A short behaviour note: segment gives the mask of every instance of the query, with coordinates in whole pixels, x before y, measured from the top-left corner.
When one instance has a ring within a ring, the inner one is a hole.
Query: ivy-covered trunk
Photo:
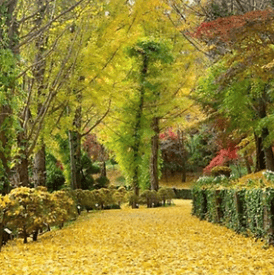
[[[1,1],[0,18],[0,50],[1,62],[6,64],[4,66],[0,66],[0,78],[1,86],[0,91],[2,100],[0,102],[0,181],[2,182],[3,186],[0,191],[4,194],[9,193],[9,177],[10,169],[9,165],[13,138],[13,122],[14,124],[13,116],[12,101],[14,98],[14,94],[16,79],[16,66],[18,51],[17,44],[18,46],[18,23],[16,20],[14,13],[17,6],[17,0],[7,0],[5,1]]]
[[[143,62],[141,72],[141,76],[140,80],[141,84],[140,91],[139,102],[136,114],[136,121],[135,125],[133,139],[134,137],[133,154],[133,160],[134,164],[133,179],[132,183],[135,197],[139,197],[139,179],[138,175],[139,171],[139,164],[138,166],[139,158],[139,153],[141,142],[141,122],[143,113],[144,103],[145,89],[144,84],[148,68],[148,58],[146,54],[143,54]],[[137,204],[136,200],[134,200],[132,206],[132,208],[137,208]]]
[[[12,143],[10,142],[12,138],[12,134],[10,133],[11,129],[9,129],[9,125],[11,125],[10,119],[11,113],[12,115],[12,110],[9,105],[0,106],[0,180],[3,184],[3,186],[1,192],[3,194],[7,194],[9,191],[9,179],[10,169],[9,165],[11,149]]]
[[[150,174],[151,186],[151,190],[153,190],[158,191],[159,187],[158,170],[158,161],[159,141],[159,131],[160,133],[159,124],[159,118],[155,117],[154,116],[152,123],[152,130],[154,131],[154,135],[151,139],[151,150],[150,169]]]
[[[81,133],[80,135],[81,127],[82,111],[80,101],[81,103],[81,95],[79,95],[78,98],[79,105],[76,109],[74,117],[73,125],[76,130],[73,130],[69,131],[70,156],[71,174],[71,188],[74,189],[80,189],[81,187],[81,182],[82,178],[81,171]]]

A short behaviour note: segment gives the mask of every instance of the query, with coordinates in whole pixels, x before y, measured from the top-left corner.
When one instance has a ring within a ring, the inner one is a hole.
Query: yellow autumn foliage
[[[199,220],[191,215],[191,201],[176,200],[176,207],[158,208],[150,208],[111,210],[82,215],[75,223],[61,230],[46,233],[36,242],[31,242],[25,246],[21,241],[15,240],[10,242],[5,246],[0,254],[1,274],[10,275],[15,274],[34,275],[61,274],[59,275],[71,274],[75,275],[124,274],[148,275],[155,274],[186,274],[190,275],[203,274],[207,275],[216,274],[240,274],[244,275],[261,274],[274,274],[274,265],[273,261],[274,247],[264,250],[262,242],[256,242],[250,238],[246,238],[218,225]]]

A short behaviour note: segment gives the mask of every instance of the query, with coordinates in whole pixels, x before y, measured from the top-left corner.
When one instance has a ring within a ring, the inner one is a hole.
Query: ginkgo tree
[[[50,136],[58,135],[62,135],[64,139],[69,139],[70,155],[70,165],[66,174],[69,181],[72,189],[81,188],[81,182],[83,178],[81,159],[82,154],[81,149],[81,139],[97,127],[108,114],[111,106],[113,90],[117,82],[124,78],[124,74],[119,74],[120,59],[123,53],[120,49],[122,44],[125,43],[126,39],[133,35],[129,32],[132,19],[125,16],[129,11],[129,7],[126,3],[114,2],[102,6],[102,9],[88,9],[80,23],[84,25],[85,32],[82,38],[83,49],[79,53],[75,68],[69,84],[58,99],[57,96],[55,104],[62,107],[50,117],[50,121],[57,119],[58,123],[54,128],[47,127],[47,131]],[[124,13],[116,13],[116,10],[124,10]],[[118,35],[113,39],[113,31]]]
[[[140,187],[158,189],[159,166],[158,162],[159,158],[158,152],[159,134],[161,130],[175,121],[183,112],[186,107],[191,105],[191,101],[188,96],[195,79],[195,70],[193,64],[198,59],[198,55],[194,48],[180,33],[174,26],[170,16],[175,17],[172,12],[172,7],[166,3],[160,1],[150,2],[151,9],[146,13],[147,8],[143,1],[137,1],[133,9],[138,7],[135,24],[140,33],[137,42],[128,46],[130,55],[135,59],[126,59],[128,75],[123,84],[127,92],[124,97],[120,96],[119,101],[111,113],[107,124],[107,134],[101,135],[105,140],[107,147],[114,151],[117,160],[127,179],[128,183],[135,191],[135,196],[138,196]],[[144,10],[142,18],[138,11]],[[150,20],[151,16],[155,16],[155,21]]]
[[[11,165],[18,174],[18,184],[27,186],[29,183],[28,174],[29,158],[34,151],[45,120],[46,115],[53,100],[56,95],[70,75],[73,62],[70,58],[73,53],[72,49],[76,42],[76,35],[74,35],[75,40],[71,40],[70,30],[71,22],[64,23],[64,18],[76,19],[79,14],[88,2],[81,0],[72,2],[68,5],[61,1],[54,3],[47,1],[38,0],[34,3],[31,1],[4,1],[1,11],[3,20],[2,29],[3,29],[2,36],[6,43],[0,47],[7,53],[9,53],[9,63],[3,60],[2,64],[7,64],[6,68],[10,67],[8,76],[3,70],[3,78],[1,82],[5,91],[1,108],[5,108],[1,111],[1,127],[4,127],[1,136],[1,143],[3,146],[1,161],[1,169],[2,177],[1,181],[4,185],[3,192],[8,192],[9,178]],[[67,38],[70,36],[67,51],[60,51],[62,38]],[[8,79],[12,76],[11,83]],[[59,55],[53,55],[59,51]]]

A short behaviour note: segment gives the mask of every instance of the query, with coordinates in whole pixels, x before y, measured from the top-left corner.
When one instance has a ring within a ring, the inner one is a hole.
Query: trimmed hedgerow
[[[207,190],[196,188],[195,187],[192,191],[193,202],[193,206],[192,213],[193,214],[200,218],[201,220],[205,219],[205,216],[207,212],[207,193],[206,195]]]
[[[264,215],[263,217],[264,208],[263,199],[263,195],[264,191],[261,189],[254,189],[250,190],[247,190],[245,196],[246,207],[247,223],[247,228],[251,233],[257,237],[263,237],[265,234],[263,223]]]
[[[192,214],[198,217],[202,220],[204,219],[210,222],[216,223],[220,223],[225,226],[236,231],[236,232],[241,233],[258,238],[265,238],[270,243],[274,243],[274,188],[270,187],[264,188],[256,188],[250,189],[235,187],[224,187],[216,186],[215,189],[213,185],[207,184],[207,186],[196,185],[192,191],[193,203]]]
[[[227,227],[236,231],[237,232],[244,232],[246,227],[246,213],[245,209],[246,209],[244,198],[245,190],[231,190],[227,189],[229,190],[222,190],[223,194],[223,199],[222,206],[223,214],[222,223]]]

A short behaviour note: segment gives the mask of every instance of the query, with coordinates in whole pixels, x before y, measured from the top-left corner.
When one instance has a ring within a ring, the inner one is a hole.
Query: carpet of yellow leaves
[[[80,217],[78,221],[61,230],[45,233],[38,241],[24,245],[21,240],[12,241],[5,246],[0,254],[0,274],[10,275],[69,274],[78,275],[109,274],[166,274],[170,275],[177,274],[244,274],[248,275],[257,274],[274,274],[274,247],[267,250],[262,249],[263,244],[237,234],[223,227],[199,220],[191,215],[191,201],[176,200],[176,207],[156,208],[148,209],[144,208],[136,209],[125,208],[121,210],[111,210],[86,214]]]

